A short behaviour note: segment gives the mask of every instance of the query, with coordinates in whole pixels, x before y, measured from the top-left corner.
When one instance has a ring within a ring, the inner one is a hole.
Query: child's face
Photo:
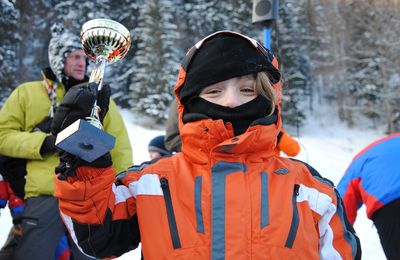
[[[162,157],[161,153],[160,153],[156,151],[149,151],[149,155],[151,159],[154,159]]]
[[[247,75],[245,76],[237,77],[213,84],[206,87],[201,91],[199,96],[204,99],[210,102],[227,107],[233,108],[239,106],[248,102],[252,100],[258,96],[255,90],[255,79],[253,75]]]

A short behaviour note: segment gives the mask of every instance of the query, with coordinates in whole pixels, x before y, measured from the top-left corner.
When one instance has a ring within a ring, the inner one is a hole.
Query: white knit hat
[[[82,49],[82,45],[79,37],[71,33],[65,28],[60,24],[54,23],[51,28],[52,37],[49,43],[48,50],[48,54],[50,67],[59,82],[62,82],[64,63],[66,58],[69,53],[78,49]]]

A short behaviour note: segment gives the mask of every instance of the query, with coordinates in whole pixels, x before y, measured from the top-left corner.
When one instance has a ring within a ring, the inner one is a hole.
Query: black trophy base
[[[61,149],[82,159],[88,162],[91,162],[95,160],[105,154],[113,148],[115,144],[115,137],[100,129],[91,124],[85,120],[79,119],[58,134],[56,140],[56,146]]]

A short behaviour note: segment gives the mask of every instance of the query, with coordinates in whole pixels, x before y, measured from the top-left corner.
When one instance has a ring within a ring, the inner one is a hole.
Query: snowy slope
[[[351,160],[360,150],[373,141],[383,136],[377,131],[361,129],[350,129],[334,120],[326,119],[326,121],[320,120],[316,122],[309,120],[305,126],[300,129],[300,136],[299,140],[302,145],[302,151],[296,158],[302,160],[311,165],[325,177],[331,179],[335,184],[339,181]],[[363,252],[363,259],[370,260],[385,259],[376,230],[371,221],[367,219],[364,208],[359,209],[359,215],[355,224],[355,228],[360,238]],[[124,110],[123,115],[126,125],[129,130],[130,137],[134,151],[134,161],[136,164],[149,159],[147,152],[147,144],[153,137],[165,133],[161,130],[150,130],[139,126],[135,116]],[[8,231],[11,224],[11,220],[8,212],[3,210],[0,219],[0,244],[4,243]],[[123,260],[132,259],[140,259],[140,250],[137,249],[118,258]],[[296,136],[294,129],[287,129],[292,135]]]

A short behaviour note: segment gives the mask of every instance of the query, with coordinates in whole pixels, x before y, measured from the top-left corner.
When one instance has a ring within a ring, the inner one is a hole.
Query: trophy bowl
[[[84,50],[89,59],[96,61],[98,57],[104,57],[109,64],[113,63],[124,58],[129,49],[131,44],[130,33],[126,27],[115,21],[107,19],[94,19],[85,23],[82,27],[80,35],[81,42]]]

